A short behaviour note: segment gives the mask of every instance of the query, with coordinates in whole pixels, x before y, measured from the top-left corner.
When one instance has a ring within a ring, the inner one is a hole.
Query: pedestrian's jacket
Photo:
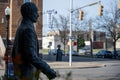
[[[49,78],[53,77],[51,76],[56,76],[56,74],[54,70],[50,68],[50,66],[39,57],[39,45],[37,36],[34,28],[34,24],[29,20],[25,20],[23,19],[20,24],[17,30],[13,46],[12,55],[13,62],[14,66],[14,72],[15,76],[17,79],[18,80],[38,80],[39,72],[42,72]]]
[[[57,49],[56,61],[62,61],[62,50],[61,49]]]

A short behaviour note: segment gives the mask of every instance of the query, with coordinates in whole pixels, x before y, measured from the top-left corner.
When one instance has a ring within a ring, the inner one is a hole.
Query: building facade
[[[55,35],[51,36],[46,36],[42,38],[42,42],[43,40],[42,45],[43,49],[57,49],[57,45],[61,45],[61,49],[64,49],[64,46],[62,42],[61,43],[61,38],[59,36]]]
[[[106,35],[105,32],[96,31],[92,31],[91,34],[89,32],[85,32],[82,34],[82,38],[83,37],[85,41],[85,45],[90,47],[90,37],[91,37],[93,45],[93,48],[96,49],[105,48],[106,44],[105,46],[106,42],[105,44],[106,39]],[[47,49],[49,47],[47,47],[50,41],[51,42],[54,44],[50,47],[53,49],[57,48],[55,47],[57,46],[54,46],[55,43],[59,43],[57,42],[56,41],[57,38],[54,36],[59,36],[59,40],[58,40],[60,45],[61,43],[63,46],[61,39],[60,32],[58,31],[50,31],[48,32],[47,33],[45,37],[43,37],[43,46],[42,44],[43,48],[43,49]],[[74,50],[76,48],[77,50],[77,45],[73,45],[74,42],[77,42],[77,38],[76,38],[71,42],[73,42],[72,45]],[[111,47],[110,43],[112,42],[109,42],[107,43],[108,47]],[[69,44],[69,40],[67,40],[67,43],[66,48]],[[69,36],[69,33],[68,34]]]
[[[23,3],[27,2],[31,2],[35,3],[38,8],[39,14],[38,22],[36,23],[35,24],[36,33],[37,33],[40,44],[40,49],[42,49],[42,22],[43,24],[42,19],[43,21],[42,17],[43,5],[43,0],[0,0],[0,34],[4,41],[6,38],[6,20],[5,13],[4,12],[6,7],[9,6],[11,10],[10,15],[9,30],[9,38],[10,40],[14,40],[14,37],[18,26],[21,19],[20,8]]]
[[[6,20],[5,14],[5,10],[6,6],[9,6],[9,2],[10,4],[9,0],[0,0],[0,33],[1,37],[5,39],[6,35],[6,21],[5,18]]]

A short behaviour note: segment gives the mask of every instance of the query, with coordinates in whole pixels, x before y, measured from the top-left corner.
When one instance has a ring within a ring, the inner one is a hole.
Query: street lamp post
[[[8,52],[9,42],[9,25],[10,13],[10,8],[7,6],[5,10],[6,22],[6,50],[5,57],[9,58],[8,57],[8,53],[9,54]],[[5,73],[7,80],[8,78],[8,60],[6,60],[5,65],[6,63],[5,68]]]
[[[9,25],[10,13],[10,8],[7,6],[5,10],[6,22],[7,26],[6,24],[6,33],[7,31],[6,38],[6,46],[8,46],[9,36]]]
[[[56,13],[58,12],[53,9],[51,10],[46,11],[47,15],[48,25],[49,28],[53,28],[52,25],[52,21],[53,15],[51,14],[58,14]]]

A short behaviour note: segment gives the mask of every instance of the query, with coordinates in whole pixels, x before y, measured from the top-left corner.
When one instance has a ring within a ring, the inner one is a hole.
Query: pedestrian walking
[[[56,46],[58,47],[56,57],[56,61],[62,61],[62,54],[61,45]]]

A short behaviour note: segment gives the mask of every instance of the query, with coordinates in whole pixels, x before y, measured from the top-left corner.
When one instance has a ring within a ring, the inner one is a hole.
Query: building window
[[[26,2],[31,2],[31,0],[24,0],[24,4]]]
[[[4,21],[4,18],[2,17],[1,22],[3,25]]]
[[[0,3],[8,3],[10,1],[8,0],[0,0]]]

